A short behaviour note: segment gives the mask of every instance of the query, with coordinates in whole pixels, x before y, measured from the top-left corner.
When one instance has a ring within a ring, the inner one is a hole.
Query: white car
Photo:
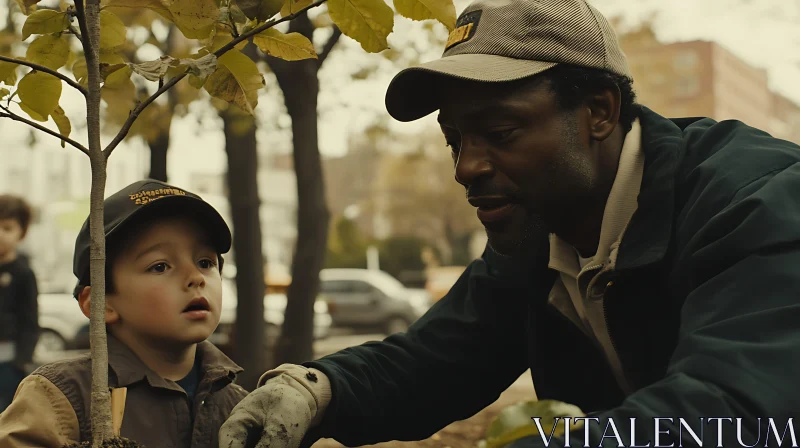
[[[88,333],[89,319],[83,315],[76,299],[70,293],[40,293],[38,297],[40,336],[34,354],[34,359],[36,363],[47,362],[63,355],[65,351],[83,348],[83,344],[88,349]]]

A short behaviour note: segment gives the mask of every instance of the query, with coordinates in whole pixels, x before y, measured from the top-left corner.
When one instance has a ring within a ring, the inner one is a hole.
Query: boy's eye
[[[213,268],[216,264],[214,260],[210,259],[203,259],[199,261],[199,266],[203,269],[209,269]]]
[[[148,269],[148,271],[153,272],[163,273],[164,272],[168,269],[168,265],[165,263],[159,263],[152,266]]]

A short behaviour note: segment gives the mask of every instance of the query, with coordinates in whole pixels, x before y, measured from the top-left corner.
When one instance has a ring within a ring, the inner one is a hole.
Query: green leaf
[[[26,54],[26,59],[30,62],[42,65],[55,71],[65,65],[69,57],[69,45],[66,39],[61,36],[53,35],[44,35],[35,39],[28,47]]]
[[[236,4],[248,19],[254,20],[262,22],[271,18],[280,11],[283,5],[283,0],[236,0]]]
[[[62,84],[61,80],[47,73],[33,71],[27,74],[20,80],[18,90],[19,97],[23,104],[33,112],[46,119],[58,106],[59,101],[62,90]],[[37,119],[32,114],[32,118]]]
[[[265,82],[255,62],[238,50],[231,50],[218,58],[218,69],[208,77],[204,85],[207,92],[212,96],[236,105],[248,113],[253,114],[258,101],[258,90],[264,87]]]
[[[449,32],[455,28],[456,18],[456,14],[455,7],[452,0],[394,0],[394,5],[398,13],[407,18],[418,21],[433,19],[437,20],[446,26]]]
[[[4,98],[10,94],[10,92],[9,90],[4,88],[0,88],[0,100],[4,99]]]
[[[127,31],[125,26],[121,19],[111,12],[106,10],[102,10],[99,15],[100,27],[100,44],[99,46],[101,50],[113,49],[124,45],[127,39]]]
[[[52,112],[51,116],[53,120],[56,124],[58,128],[61,135],[65,137],[69,137],[71,130],[71,125],[69,119],[66,115],[63,109],[58,105],[55,110]],[[62,148],[67,144],[62,140],[61,144]]]
[[[548,438],[556,421],[556,417],[561,417],[553,435],[558,437],[564,434],[563,417],[584,417],[585,415],[580,408],[563,402],[552,400],[538,400],[536,401],[523,401],[504,408],[490,423],[486,432],[486,439],[481,442],[480,447],[491,448],[501,448],[521,438],[538,434],[538,429],[531,417],[539,417],[541,426]],[[582,427],[582,423],[575,424],[572,420],[570,426],[570,432],[575,431]]]
[[[0,61],[0,81],[7,85],[15,86],[17,79],[17,74],[16,70],[19,65],[14,63],[4,61]]]
[[[313,4],[314,0],[285,0],[280,12],[282,17],[286,17],[296,12]]]
[[[256,35],[253,39],[254,44],[263,52],[269,55],[289,61],[294,61],[313,58],[318,58],[312,42],[300,33],[295,32],[284,34],[272,28],[270,28]]]
[[[31,14],[26,20],[22,29],[22,40],[26,40],[31,34],[49,34],[61,32],[69,27],[69,20],[66,13],[52,10],[40,10]]]
[[[371,53],[376,53],[388,48],[387,37],[392,32],[394,23],[394,11],[382,0],[328,0],[328,13],[333,21],[345,35],[359,42],[364,50]]]
[[[149,9],[156,12],[166,19],[173,23],[174,19],[172,14],[165,4],[166,3],[159,0],[105,0],[100,4],[105,8],[120,8],[143,9]]]
[[[218,6],[214,0],[169,0],[168,8],[174,19],[175,24],[187,39],[200,39],[209,38],[220,15],[220,11]]]
[[[36,5],[42,0],[16,0],[17,3],[22,11],[25,15],[29,15],[36,10]]]

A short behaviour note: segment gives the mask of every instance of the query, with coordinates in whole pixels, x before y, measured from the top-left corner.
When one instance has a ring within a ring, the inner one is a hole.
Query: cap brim
[[[518,59],[486,54],[460,54],[445,57],[414,67],[403,70],[394,77],[387,90],[385,102],[388,113],[395,119],[402,122],[413,121],[426,116],[440,108],[439,97],[437,93],[437,78],[455,78],[472,81],[485,82],[503,82],[514,81],[538,74],[557,65],[558,63]]]
[[[111,237],[121,228],[134,221],[146,220],[153,215],[160,216],[167,216],[178,214],[188,217],[195,222],[202,228],[207,230],[216,251],[221,254],[227,253],[231,247],[232,238],[229,228],[220,214],[209,203],[190,196],[180,196],[174,195],[160,198],[145,206],[140,207],[107,233],[107,238]]]

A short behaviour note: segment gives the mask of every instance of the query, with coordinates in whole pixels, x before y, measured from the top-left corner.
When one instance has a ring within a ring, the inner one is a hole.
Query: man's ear
[[[81,292],[78,297],[79,305],[84,315],[88,318],[90,318],[91,312],[91,287],[87,285]],[[111,324],[117,322],[119,319],[119,315],[110,303],[107,296],[106,301],[105,324]]]
[[[621,104],[621,94],[619,89],[615,86],[612,88],[607,88],[597,92],[589,97],[588,102],[590,114],[590,134],[593,140],[602,141],[609,137],[619,123]]]

